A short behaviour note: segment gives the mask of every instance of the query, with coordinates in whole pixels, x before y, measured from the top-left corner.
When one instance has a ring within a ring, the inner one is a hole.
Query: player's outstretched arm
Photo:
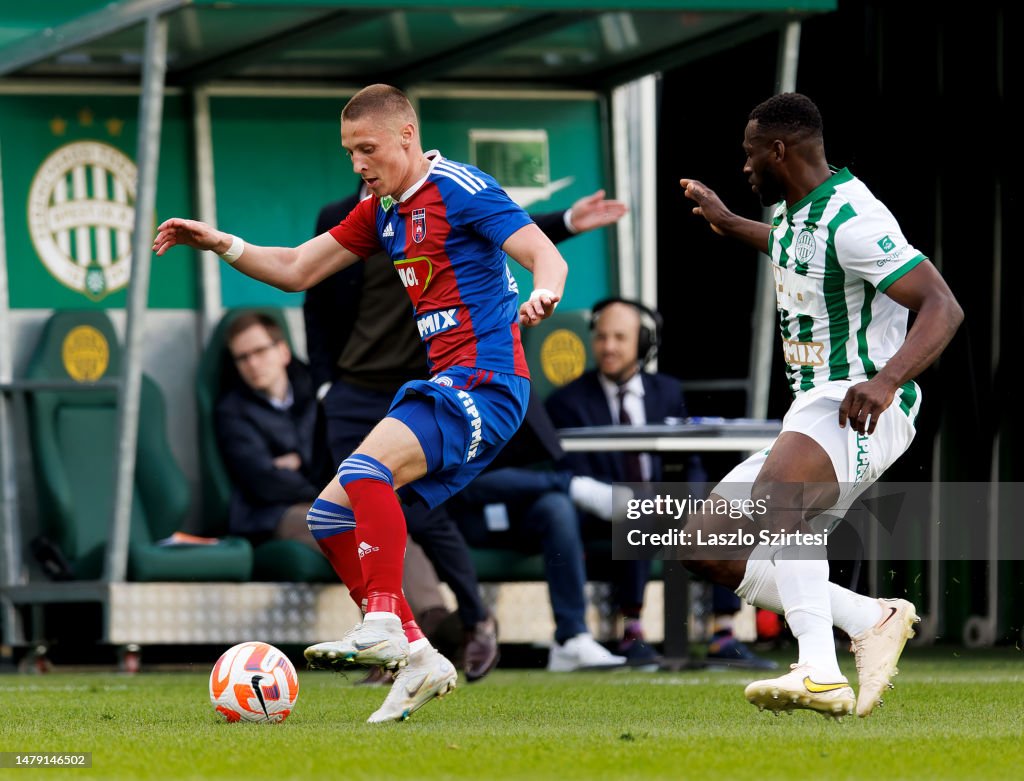
[[[951,340],[963,319],[963,311],[943,278],[929,261],[924,261],[885,290],[885,294],[917,314],[904,343],[873,379],[850,387],[840,407],[839,414],[839,425],[844,428],[848,420],[856,432],[870,434],[874,432],[878,416],[890,406],[900,385],[917,376],[935,361]]]
[[[360,258],[342,246],[329,234],[322,234],[294,248],[278,247],[264,247],[243,242],[236,237],[199,221],[177,218],[172,218],[159,225],[152,249],[159,257],[175,246],[180,245],[216,252],[243,273],[287,292],[305,290],[330,275],[356,262]]]
[[[554,245],[536,225],[531,223],[519,229],[506,240],[502,248],[508,255],[533,273],[534,290],[528,301],[520,306],[520,323],[524,326],[534,325],[552,314],[563,293],[568,266]]]
[[[616,222],[624,216],[628,209],[625,203],[618,200],[605,198],[605,190],[601,189],[590,195],[579,199],[571,206],[569,218],[573,230],[580,233],[607,226]]]
[[[761,222],[741,217],[728,209],[714,191],[699,181],[685,178],[679,180],[686,196],[698,204],[692,209],[693,213],[706,219],[715,233],[741,240],[767,255],[770,226]]]

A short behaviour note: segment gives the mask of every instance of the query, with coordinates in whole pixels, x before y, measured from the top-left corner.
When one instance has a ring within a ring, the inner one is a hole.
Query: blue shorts
[[[403,385],[393,400],[387,416],[402,421],[415,433],[427,459],[427,475],[398,491],[402,499],[419,498],[432,509],[441,504],[472,481],[495,457],[518,429],[525,415],[531,384],[527,378],[461,366],[454,366],[428,380],[414,380]]]

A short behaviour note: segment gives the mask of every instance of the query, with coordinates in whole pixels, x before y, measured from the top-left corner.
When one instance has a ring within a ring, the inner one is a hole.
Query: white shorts
[[[898,391],[893,403],[879,417],[874,433],[870,435],[858,434],[848,422],[846,428],[839,428],[838,409],[848,390],[856,381],[830,382],[801,394],[794,401],[783,420],[782,432],[799,432],[811,438],[825,450],[832,462],[840,490],[839,500],[826,514],[833,519],[841,518],[859,495],[875,482],[892,463],[907,450],[915,435],[914,420],[920,407],[921,395],[919,387],[913,384],[913,392]],[[771,451],[770,447],[751,456],[731,470],[712,491],[726,499],[750,500],[750,491]]]

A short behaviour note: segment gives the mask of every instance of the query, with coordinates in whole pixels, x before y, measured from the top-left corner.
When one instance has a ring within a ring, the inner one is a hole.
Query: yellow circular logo
[[[109,365],[109,345],[102,333],[93,327],[84,325],[73,328],[65,337],[62,347],[62,361],[68,375],[78,382],[92,382],[102,377]]]
[[[547,336],[541,345],[540,354],[542,371],[547,379],[556,386],[564,385],[580,376],[583,372],[585,365],[585,346],[580,337],[569,329],[557,329]]]

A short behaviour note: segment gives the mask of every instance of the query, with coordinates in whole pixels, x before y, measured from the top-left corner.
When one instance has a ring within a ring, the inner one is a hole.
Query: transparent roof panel
[[[328,33],[289,47],[244,67],[237,75],[250,76],[280,74],[319,76],[342,73],[360,77],[394,71],[420,63],[426,63],[431,59],[535,18],[536,13],[505,11],[424,12],[393,11],[377,16],[358,15]]]
[[[600,14],[569,27],[536,37],[482,57],[453,71],[453,77],[486,78],[499,73],[512,78],[561,78],[577,76],[596,70],[604,70],[690,41],[743,19],[742,14],[683,12],[679,13],[643,13],[622,12]]]
[[[624,0],[482,0],[457,4],[410,0],[388,3],[363,0],[111,0],[51,0],[47,3],[23,1],[24,8],[11,8],[0,0],[0,75],[138,79],[145,51],[145,19],[156,12],[168,18],[168,81],[176,84],[238,79],[314,80],[356,84],[372,79],[407,85],[437,81],[611,84],[634,77],[637,68],[654,67],[696,42],[714,47],[776,28],[793,18],[834,8],[835,0]]]

